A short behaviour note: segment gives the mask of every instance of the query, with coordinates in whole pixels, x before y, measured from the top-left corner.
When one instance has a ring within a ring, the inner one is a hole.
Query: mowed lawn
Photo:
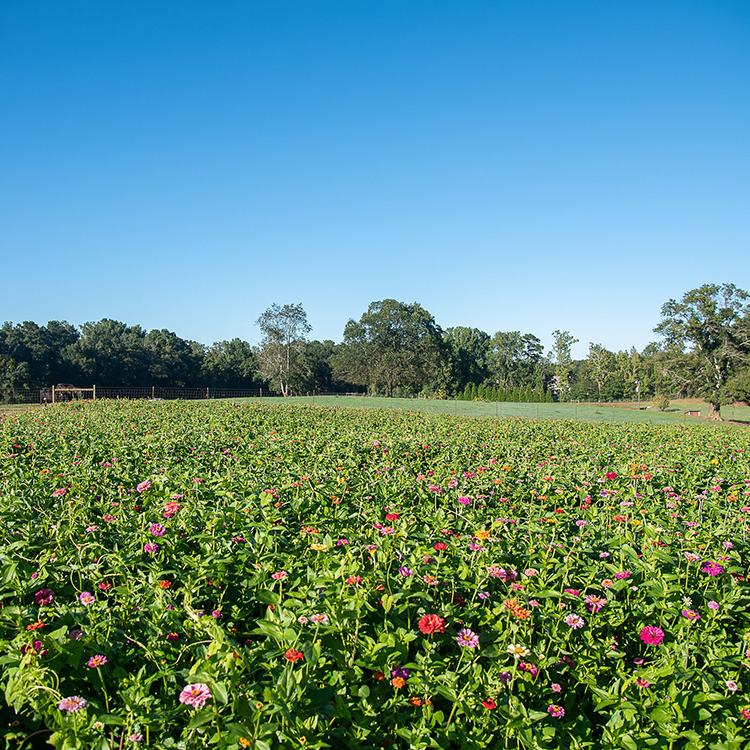
[[[639,408],[604,404],[551,403],[513,403],[509,402],[495,403],[443,400],[350,396],[299,396],[286,399],[288,403],[300,403],[330,407],[391,409],[438,414],[451,414],[475,417],[517,417],[531,419],[574,419],[592,422],[615,422],[680,423],[711,422],[707,419],[686,416],[685,410],[700,410],[704,416],[709,409],[703,402],[678,402],[663,413],[653,408]],[[738,406],[722,407],[723,419],[750,423],[750,407]],[[278,398],[264,400],[278,402]]]

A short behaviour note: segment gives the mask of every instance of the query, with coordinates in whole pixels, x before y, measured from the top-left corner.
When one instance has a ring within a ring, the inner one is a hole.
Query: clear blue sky
[[[615,349],[649,342],[663,302],[709,280],[750,288],[750,7],[746,0],[453,2],[376,0],[232,2],[35,2],[4,0],[0,10],[0,321],[66,319],[77,324],[107,316],[207,342],[237,336],[258,341],[255,319],[272,302],[302,302],[317,337],[339,340],[348,317],[358,318],[372,300],[389,297],[422,303],[443,327],[459,324],[537,333],[547,345],[554,328],[569,329],[579,338],[578,355],[594,340]]]

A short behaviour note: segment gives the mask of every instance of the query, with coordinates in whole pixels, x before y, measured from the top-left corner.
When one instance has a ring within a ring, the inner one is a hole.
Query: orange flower
[[[396,689],[400,689],[404,687],[407,681],[402,677],[392,677],[391,682],[392,686]]]
[[[412,706],[419,707],[423,705],[423,702],[421,698],[417,697],[413,697],[409,699],[409,702]]]
[[[284,658],[291,663],[295,663],[300,660],[304,658],[303,653],[290,647],[284,654]]]
[[[158,582],[159,587],[163,589],[168,589],[172,587],[173,583],[169,580],[163,579]]]

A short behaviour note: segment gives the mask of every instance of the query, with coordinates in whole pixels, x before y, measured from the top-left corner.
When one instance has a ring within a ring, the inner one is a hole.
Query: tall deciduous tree
[[[661,307],[662,321],[654,330],[663,336],[668,346],[678,359],[676,363],[679,370],[689,376],[695,392],[708,400],[711,406],[710,417],[721,420],[720,408],[723,401],[727,398],[726,385],[730,378],[747,360],[747,354],[750,349],[750,338],[747,327],[748,303],[749,294],[732,284],[707,284],[685,293],[680,301],[670,300]]]
[[[553,344],[551,354],[552,359],[555,366],[555,382],[559,400],[564,401],[568,400],[570,392],[570,379],[572,367],[572,346],[579,341],[569,332],[565,331],[555,330],[552,335],[553,337]]]
[[[591,342],[589,348],[586,364],[588,370],[591,378],[597,389],[598,402],[602,400],[602,392],[609,379],[613,376],[615,369],[615,358],[614,354],[601,345]]]
[[[462,326],[450,327],[445,331],[444,338],[449,353],[451,369],[451,384],[453,392],[462,392],[468,383],[481,383],[489,377],[488,360],[490,338],[488,334],[480,329]]]
[[[306,336],[311,330],[306,313],[301,304],[286,304],[281,306],[275,303],[260,316],[257,323],[264,335],[259,352],[260,373],[269,380],[278,384],[280,392],[286,397],[290,394],[294,381],[302,377],[306,369],[306,360],[304,355]]]
[[[430,313],[417,303],[407,304],[391,299],[371,303],[359,321],[350,320],[344,329],[343,343],[333,358],[334,372],[337,377],[350,382],[368,386],[371,392],[381,392],[390,397],[397,391],[415,393],[432,383],[440,376],[447,359],[441,330]]]
[[[533,386],[537,385],[539,367],[543,356],[543,347],[540,340],[532,334],[522,334],[518,331],[497,331],[492,338],[489,347],[488,365],[491,378],[506,389]]]

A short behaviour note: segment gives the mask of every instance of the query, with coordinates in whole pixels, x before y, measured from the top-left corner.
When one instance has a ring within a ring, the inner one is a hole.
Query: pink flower
[[[149,532],[154,536],[159,537],[163,536],[166,532],[166,527],[161,524],[157,523],[152,523],[149,528]]]
[[[472,501],[471,497],[465,496],[461,496],[457,498],[457,500],[461,505],[467,506],[471,505]]]
[[[712,600],[707,603],[708,608],[714,611],[719,611],[720,607],[719,603],[713,600]]]
[[[733,693],[737,691],[739,686],[736,682],[732,680],[729,680],[725,682],[726,687],[729,692]]]
[[[146,480],[136,485],[136,489],[138,493],[142,493],[150,489],[152,485],[151,480]]]
[[[560,684],[556,683],[552,683],[550,686],[551,691],[558,694],[562,692],[562,687]]]
[[[605,598],[594,595],[585,595],[584,600],[585,604],[589,611],[589,612],[594,613],[599,612],[607,603],[607,599]]]
[[[614,574],[614,578],[618,580],[623,580],[627,579],[631,577],[631,572],[628,570],[622,570],[624,571],[619,571]]]
[[[564,618],[564,622],[572,629],[579,629],[585,626],[585,620],[580,616],[576,614],[571,613]]]
[[[691,622],[695,622],[701,619],[700,614],[694,610],[688,609],[684,609],[681,613],[683,617],[687,619]]]
[[[160,548],[159,544],[149,542],[144,545],[143,549],[145,553],[151,554],[155,554]]]
[[[106,656],[98,654],[89,658],[87,663],[88,667],[93,669],[98,668],[106,664],[108,660]]]
[[[550,716],[557,719],[564,717],[565,711],[563,707],[557,704],[551,704],[547,707],[547,711]]]
[[[67,487],[63,487],[55,490],[52,493],[52,497],[62,497],[68,493],[68,489]]]
[[[59,710],[68,712],[69,713],[75,713],[83,709],[85,709],[88,704],[87,700],[79,696],[70,696],[62,699],[58,702],[57,706]]]
[[[276,581],[281,581],[285,580],[288,576],[287,572],[283,570],[279,570],[271,574],[271,578]]]
[[[474,649],[479,647],[479,636],[470,629],[464,628],[457,633],[456,642],[463,648],[467,648]]]
[[[661,644],[664,638],[664,632],[660,627],[654,626],[645,626],[640,632],[640,637],[643,642],[648,645],[657,645]]]
[[[197,708],[202,708],[208,700],[212,698],[211,692],[208,686],[203,683],[187,684],[178,697],[181,703]]]
[[[94,603],[96,600],[95,596],[91,593],[87,591],[83,591],[79,596],[79,600],[84,606],[88,606]]]

